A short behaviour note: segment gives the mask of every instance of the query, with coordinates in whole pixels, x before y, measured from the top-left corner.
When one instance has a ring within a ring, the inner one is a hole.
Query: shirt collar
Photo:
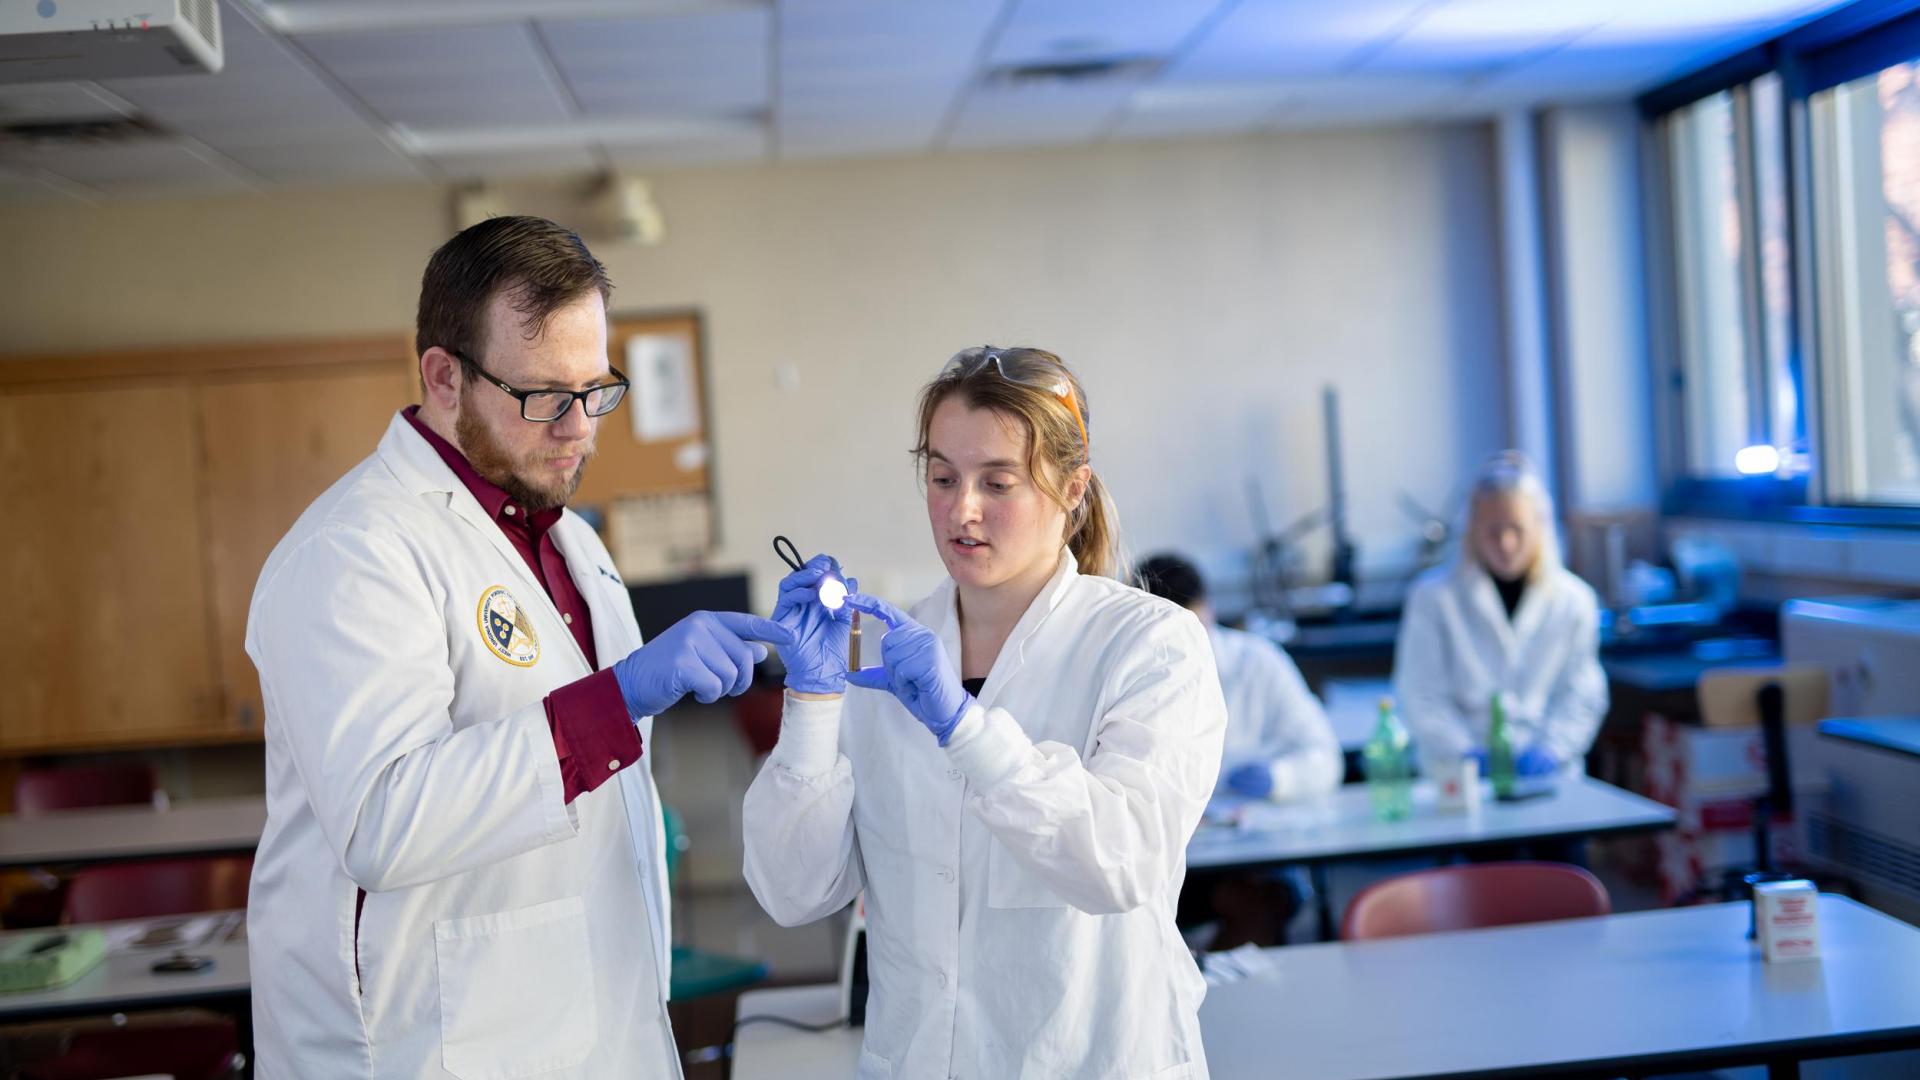
[[[403,410],[402,415],[436,452],[472,494],[489,517],[504,527],[529,531],[537,538],[558,521],[563,512],[561,508],[553,508],[527,516],[523,508],[513,502],[507,492],[481,475],[472,465],[460,449],[440,436],[419,418],[419,405],[412,405]]]

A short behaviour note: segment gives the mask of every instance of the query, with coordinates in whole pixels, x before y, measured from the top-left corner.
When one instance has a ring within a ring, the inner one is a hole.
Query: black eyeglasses
[[[610,366],[609,371],[616,381],[599,384],[584,390],[526,390],[514,387],[487,371],[476,362],[449,348],[448,353],[479,374],[488,382],[518,400],[523,420],[538,423],[548,423],[560,419],[571,409],[575,400],[579,400],[587,417],[600,417],[614,410],[622,402],[631,383],[623,372]]]

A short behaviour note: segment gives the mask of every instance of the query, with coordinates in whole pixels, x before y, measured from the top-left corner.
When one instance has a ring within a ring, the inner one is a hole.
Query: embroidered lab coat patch
[[[506,588],[497,585],[487,588],[480,601],[477,616],[482,639],[494,655],[515,666],[530,667],[539,660],[539,642],[531,622]]]

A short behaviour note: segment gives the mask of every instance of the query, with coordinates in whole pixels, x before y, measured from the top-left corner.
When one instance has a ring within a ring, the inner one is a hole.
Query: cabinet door
[[[190,388],[162,386],[0,394],[0,507],[5,507],[8,539],[0,551],[0,750],[163,743],[203,733],[217,719],[195,438],[195,402]]]
[[[244,647],[248,610],[260,570],[274,547],[311,502],[373,451],[395,412],[415,398],[409,372],[397,364],[357,366],[320,374],[204,384],[198,388],[203,440],[202,461],[208,536],[210,595],[215,631],[215,664],[221,690],[220,721],[230,732],[258,731],[264,715],[257,676]]]

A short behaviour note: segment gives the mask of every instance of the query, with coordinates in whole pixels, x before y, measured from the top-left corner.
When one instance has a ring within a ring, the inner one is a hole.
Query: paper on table
[[[1275,969],[1274,964],[1261,947],[1248,943],[1232,950],[1205,954],[1203,961],[1203,975],[1208,986],[1216,986],[1271,975]]]
[[[1326,825],[1338,821],[1338,805],[1333,799],[1320,798],[1298,803],[1274,803],[1264,800],[1214,799],[1206,808],[1202,819],[1205,824],[1248,831],[1269,832],[1294,830]]]
[[[103,928],[109,953],[135,951],[188,948],[200,946],[225,927],[232,914],[223,912],[207,915],[197,915],[132,922]]]

